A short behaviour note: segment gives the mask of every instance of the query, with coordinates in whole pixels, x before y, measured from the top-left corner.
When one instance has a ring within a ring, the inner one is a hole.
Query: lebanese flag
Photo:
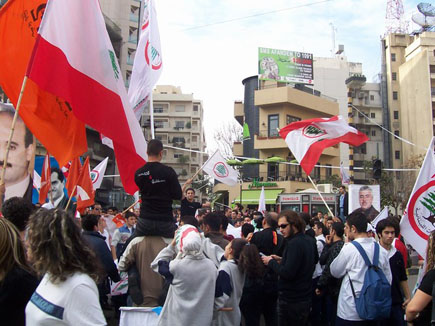
[[[136,51],[128,93],[129,100],[132,107],[138,120],[140,119],[145,106],[150,97],[154,86],[157,82],[162,72],[162,60],[160,38],[154,0],[143,0],[144,8],[143,17],[138,45]]]
[[[85,161],[80,171],[77,181],[77,185],[76,189],[75,196],[77,200],[77,210],[81,211],[83,209],[93,205],[94,203],[95,192],[93,188],[92,182],[90,176],[89,155]]]
[[[61,167],[73,158],[82,154],[87,151],[85,127],[84,123],[76,118],[71,111],[70,102],[54,93],[50,93],[40,87],[32,80],[27,79],[25,89],[20,104],[19,115],[33,134],[56,159]],[[16,108],[21,89],[40,25],[46,6],[47,0],[10,0],[0,9],[0,42],[2,46],[0,52],[0,86]]]
[[[335,145],[342,142],[346,143],[353,146],[359,146],[370,139],[365,134],[348,125],[342,116],[335,116],[331,118],[319,118],[294,122],[281,129],[279,132],[280,136],[284,139],[294,156],[308,176],[318,161],[324,149]]]
[[[71,197],[73,196],[74,189],[78,183],[78,178],[79,178],[82,167],[79,157],[75,157],[77,158],[73,159],[69,167],[68,172],[68,176],[65,187],[67,190],[68,196]]]
[[[28,77],[42,89],[58,96],[68,102],[70,110],[76,118],[102,133],[113,141],[116,158],[123,186],[128,193],[133,194],[137,189],[134,179],[134,174],[138,168],[144,165],[147,158],[146,151],[146,143],[141,128],[130,107],[119,65],[107,32],[104,19],[99,6],[98,0],[55,0],[47,3],[27,73]]]
[[[50,157],[48,152],[46,156],[45,156],[41,174],[40,185],[39,198],[39,202],[41,205],[45,203],[49,192],[51,189],[51,176]]]

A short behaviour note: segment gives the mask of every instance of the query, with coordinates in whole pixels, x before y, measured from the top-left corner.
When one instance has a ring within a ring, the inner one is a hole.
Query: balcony
[[[271,149],[286,148],[288,147],[284,140],[280,137],[277,131],[278,130],[260,130],[258,135],[255,135],[254,142],[254,148],[257,149]]]
[[[136,22],[136,24],[139,20],[139,17],[137,13],[130,13],[130,21],[132,22]]]

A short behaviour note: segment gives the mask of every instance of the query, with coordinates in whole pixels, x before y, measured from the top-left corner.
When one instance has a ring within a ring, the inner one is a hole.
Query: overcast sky
[[[363,62],[363,72],[369,81],[380,71],[380,38],[385,29],[385,17],[387,0],[257,0],[185,0],[181,1],[167,0],[155,0],[161,40],[164,69],[158,84],[179,85],[184,93],[193,93],[195,98],[203,101],[205,116],[204,126],[208,144],[213,148],[213,130],[219,123],[233,119],[233,104],[235,100],[243,100],[243,88],[241,81],[245,78],[257,74],[258,47],[264,47],[312,53],[318,57],[331,57],[332,35],[330,23],[334,23],[336,44],[343,44],[348,61]],[[417,0],[404,0],[405,17],[409,19],[412,12],[416,11]],[[416,28],[410,23],[410,31]]]

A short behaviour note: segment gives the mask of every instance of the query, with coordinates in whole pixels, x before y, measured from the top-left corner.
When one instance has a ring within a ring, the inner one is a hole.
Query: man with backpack
[[[350,243],[346,243],[340,253],[330,265],[330,271],[332,276],[336,278],[344,278],[339,292],[336,326],[358,325],[375,325],[375,321],[388,318],[390,314],[391,304],[391,287],[392,277],[387,253],[373,238],[369,238],[367,232],[367,219],[363,213],[353,213],[347,219],[345,225],[345,232]]]

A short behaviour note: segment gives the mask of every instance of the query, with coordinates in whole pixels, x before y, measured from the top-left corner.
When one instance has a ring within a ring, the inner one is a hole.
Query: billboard
[[[378,215],[380,211],[380,185],[362,185],[350,184],[349,187],[349,213],[360,212],[364,214],[367,218],[369,222],[373,221]]]
[[[314,85],[313,76],[313,55],[310,53],[264,48],[259,47],[258,59],[259,79],[262,80],[275,80],[279,82],[284,82],[299,83],[311,85]]]

